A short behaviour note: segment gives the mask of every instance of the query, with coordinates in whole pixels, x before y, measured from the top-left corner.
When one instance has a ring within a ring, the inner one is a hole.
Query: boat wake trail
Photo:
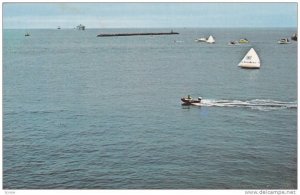
[[[237,100],[218,100],[208,99],[204,99],[200,102],[202,103],[196,103],[192,105],[201,106],[205,106],[212,107],[210,106],[217,107],[241,107],[248,108],[265,111],[283,109],[297,109],[297,103],[296,101],[292,102],[285,102],[272,100],[268,100],[258,99],[245,101]]]

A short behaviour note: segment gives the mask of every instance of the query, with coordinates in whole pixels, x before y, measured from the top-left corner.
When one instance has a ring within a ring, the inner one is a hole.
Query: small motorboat
[[[284,39],[280,39],[278,42],[278,44],[287,44],[291,43],[288,38],[282,38]]]
[[[28,33],[26,33],[25,36],[30,36],[30,34]]]
[[[182,97],[181,100],[185,105],[190,105],[196,103],[201,103],[202,98],[200,97],[196,98],[198,99],[194,99],[189,95],[186,97]]]
[[[231,41],[227,44],[230,45],[239,45],[239,42],[237,41]]]
[[[244,44],[245,43],[249,43],[249,42],[245,37],[244,39],[240,39],[239,42],[239,43]]]

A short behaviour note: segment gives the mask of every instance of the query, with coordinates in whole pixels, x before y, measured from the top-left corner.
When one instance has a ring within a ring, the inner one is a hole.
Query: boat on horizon
[[[252,47],[241,61],[238,66],[242,68],[253,69],[259,69],[260,67],[260,60],[256,52]]]
[[[81,24],[77,26],[76,29],[79,30],[85,30],[85,26]]]

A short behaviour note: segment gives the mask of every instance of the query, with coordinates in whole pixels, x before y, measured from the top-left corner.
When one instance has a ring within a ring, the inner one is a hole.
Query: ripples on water
[[[181,34],[176,36],[96,38],[99,30],[88,30],[84,31],[62,30],[31,30],[31,36],[25,38],[23,30],[4,30],[3,51],[3,183],[4,189],[185,189],[260,189],[297,188],[297,84],[297,42],[282,46],[276,43],[279,38],[292,36],[296,29],[177,29]],[[244,70],[236,66],[251,47],[255,48],[261,59],[261,70]],[[203,96],[205,106],[181,106],[180,97],[188,94],[194,97]],[[216,37],[216,45],[197,44],[194,39],[212,34]],[[250,40],[250,44],[233,47],[227,45],[228,41],[245,37]],[[106,32],[119,31],[124,29],[113,29]],[[156,31],[169,31],[168,28]],[[131,32],[137,29],[126,29]]]

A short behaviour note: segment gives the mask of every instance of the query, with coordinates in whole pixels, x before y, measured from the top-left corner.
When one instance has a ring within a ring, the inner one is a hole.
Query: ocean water
[[[96,37],[98,33],[121,32],[166,32],[172,29],[88,29],[84,31],[68,30],[3,30],[3,189],[262,189],[297,189],[297,42],[285,45],[276,44],[278,39],[292,36],[296,29],[183,29],[173,29],[180,35],[164,36]],[[261,70],[241,70],[237,65],[251,47],[256,50],[261,60]],[[204,106],[181,106],[180,98],[187,95],[203,98]],[[216,40],[215,44],[198,43],[193,40],[212,34]],[[237,46],[228,46],[228,41],[247,38],[251,43]],[[27,31],[31,34],[30,38],[23,36]]]

